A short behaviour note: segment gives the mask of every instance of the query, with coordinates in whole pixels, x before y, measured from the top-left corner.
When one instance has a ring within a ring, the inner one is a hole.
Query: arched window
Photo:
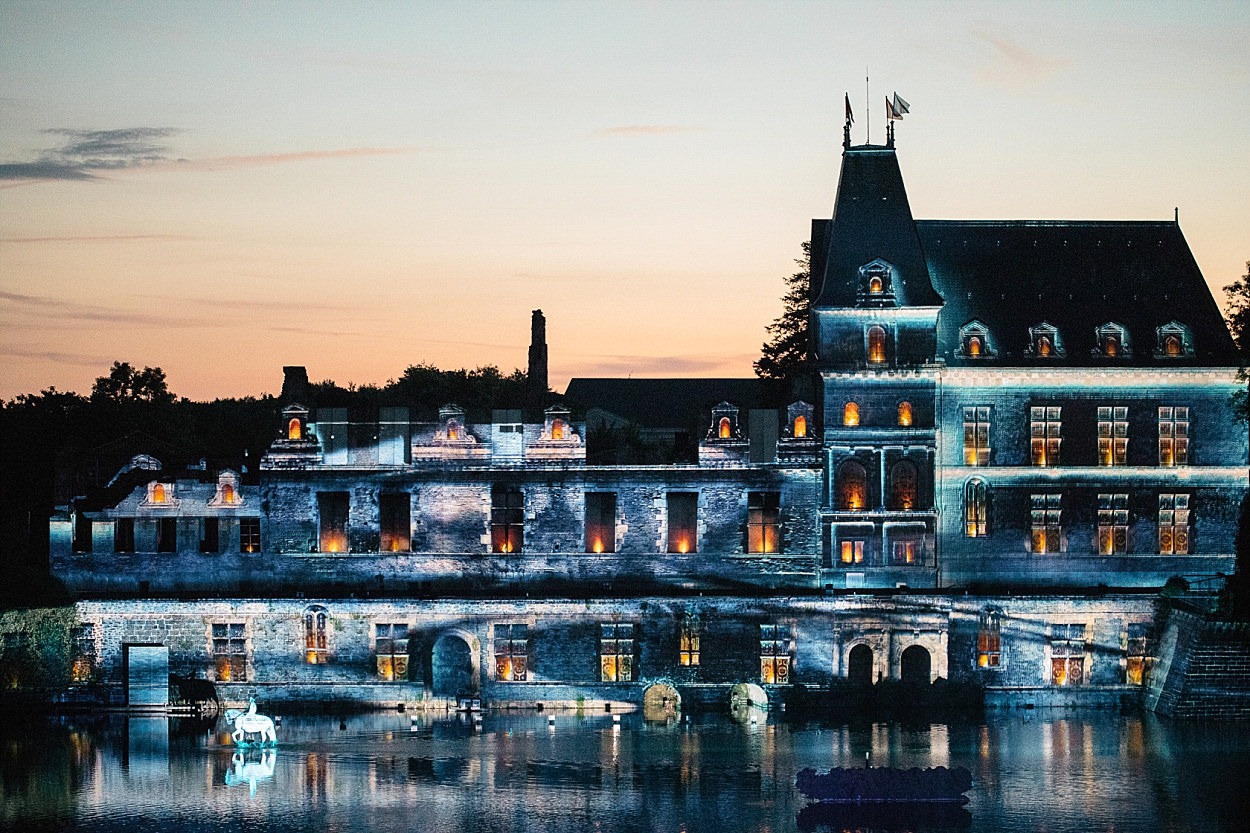
[[[166,503],[166,490],[164,484],[160,483],[153,485],[151,503]]]
[[[1167,356],[1179,356],[1182,352],[1182,344],[1181,340],[1178,336],[1169,334],[1165,337],[1164,344],[1164,351]]]
[[[883,363],[886,358],[886,333],[883,327],[875,325],[868,330],[868,362],[876,364]]]
[[[966,537],[985,537],[988,533],[988,487],[984,480],[977,477],[968,481],[965,485],[964,498],[965,532]]]
[[[729,417],[723,417],[719,420],[718,429],[718,437],[722,439],[729,439],[731,436],[731,423]]]
[[[1105,357],[1110,358],[1115,358],[1119,356],[1120,352],[1120,341],[1118,335],[1111,333],[1105,333],[1102,338],[1102,352]]]
[[[793,427],[793,436],[796,438],[805,438],[807,435],[807,418],[803,415],[795,416]]]
[[[982,339],[978,336],[970,336],[967,341],[967,352],[970,358],[980,358],[982,354]]]
[[[844,407],[843,418],[843,425],[852,427],[859,425],[859,409],[857,403],[853,402],[847,402]]]
[[[304,611],[304,637],[305,659],[308,664],[326,664],[328,652],[327,631],[328,610],[323,605],[312,605]]]
[[[447,422],[447,439],[450,441],[457,441],[461,439],[461,428],[459,422],[454,419],[449,419]]]
[[[288,440],[300,440],[302,437],[302,428],[300,420],[298,417],[290,418],[288,425]]]
[[[221,499],[223,504],[232,504],[236,503],[234,486],[230,483],[224,483],[221,487]]]
[[[911,510],[917,507],[917,489],[918,473],[915,465],[909,461],[904,460],[897,462],[890,470],[890,508],[897,510]]]
[[[557,418],[552,420],[551,427],[551,440],[560,440],[564,439],[564,424],[563,420]]]
[[[1037,342],[1037,354],[1045,359],[1051,356],[1053,352],[1053,348],[1052,343],[1049,337],[1043,335],[1038,337]]]
[[[837,474],[837,483],[838,505],[840,509],[856,511],[864,510],[867,505],[867,473],[865,467],[857,461],[848,460],[839,467]]]
[[[880,294],[883,290],[883,283],[882,278],[878,275],[874,274],[870,277],[869,284],[869,292],[872,294]]]
[[[904,427],[910,427],[913,423],[912,407],[910,402],[904,401],[899,404],[898,409],[898,425]]]

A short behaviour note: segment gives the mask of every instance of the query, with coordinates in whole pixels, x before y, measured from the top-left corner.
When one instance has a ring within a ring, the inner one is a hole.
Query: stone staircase
[[[1158,655],[1145,692],[1145,706],[1159,714],[1177,719],[1250,721],[1250,622],[1218,621],[1201,612],[1173,607],[1167,614],[1159,641]]]

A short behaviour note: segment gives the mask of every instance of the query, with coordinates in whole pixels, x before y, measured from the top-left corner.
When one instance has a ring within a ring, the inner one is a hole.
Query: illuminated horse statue
[[[266,743],[277,744],[274,721],[270,717],[256,713],[256,704],[254,698],[249,700],[249,706],[246,711],[231,709],[226,709],[226,719],[234,724],[235,728],[232,737],[236,745],[245,745],[246,735],[253,734],[260,735],[259,746]]]
[[[229,786],[247,784],[250,795],[254,796],[258,782],[272,779],[275,771],[276,753],[271,748],[262,751],[250,750],[246,752],[237,752],[232,755],[231,768],[225,773],[224,782]]]

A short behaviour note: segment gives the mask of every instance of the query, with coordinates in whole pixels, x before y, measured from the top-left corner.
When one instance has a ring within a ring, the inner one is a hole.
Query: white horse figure
[[[227,720],[233,723],[235,727],[232,737],[236,745],[242,745],[247,734],[260,734],[260,743],[276,743],[276,734],[274,722],[270,717],[256,713],[257,706],[253,697],[246,711],[234,709],[227,709],[226,714]]]
[[[250,751],[246,753],[242,752],[237,752],[232,755],[231,768],[225,774],[225,783],[229,786],[248,784],[250,795],[254,796],[258,782],[272,779],[274,775],[276,758],[275,750],[267,749],[262,752]]]

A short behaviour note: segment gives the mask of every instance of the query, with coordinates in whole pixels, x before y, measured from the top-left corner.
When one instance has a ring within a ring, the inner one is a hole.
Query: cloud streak
[[[1035,52],[1008,38],[983,30],[972,33],[993,48],[994,54],[991,65],[981,69],[981,78],[987,82],[1011,88],[1038,86],[1046,83],[1071,65],[1070,60],[1048,56]]]
[[[170,148],[164,140],[180,133],[179,129],[163,127],[138,127],[110,130],[87,130],[56,128],[44,130],[44,134],[61,137],[62,141],[59,146],[42,151],[36,161],[0,163],[0,180],[17,181],[59,180],[64,181],[87,181],[97,179],[100,172],[150,166],[168,160]]]
[[[170,167],[181,170],[220,170],[250,168],[330,159],[361,158],[406,154],[412,152],[411,148],[361,147],[329,150],[311,150],[269,154],[227,156],[197,160],[183,159],[170,163]]]

